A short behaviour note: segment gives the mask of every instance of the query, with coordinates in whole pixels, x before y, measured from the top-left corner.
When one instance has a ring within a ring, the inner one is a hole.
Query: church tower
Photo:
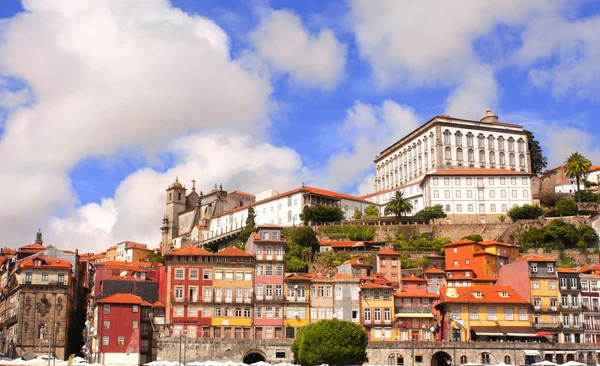
[[[178,221],[179,215],[186,207],[186,188],[176,178],[175,182],[170,185],[166,191],[166,213],[163,221],[162,232],[163,244],[162,242],[163,255],[169,252],[173,239],[179,235]]]

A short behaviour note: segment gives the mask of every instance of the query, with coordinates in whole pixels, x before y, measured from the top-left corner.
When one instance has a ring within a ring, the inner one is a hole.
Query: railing
[[[14,316],[9,317],[6,323],[7,326],[11,325],[15,323],[17,323],[17,315],[12,315]]]

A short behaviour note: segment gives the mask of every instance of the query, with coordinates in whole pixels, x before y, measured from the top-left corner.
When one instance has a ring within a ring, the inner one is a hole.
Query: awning
[[[536,331],[532,327],[524,326],[472,326],[471,328],[477,335],[498,336],[525,337],[535,337]]]
[[[481,336],[500,336],[504,335],[499,326],[473,326],[472,325],[471,330],[475,332],[476,335]]]
[[[537,350],[523,350],[524,354],[527,356],[540,356],[540,352]]]
[[[429,313],[399,313],[394,315],[397,318],[401,317],[414,318],[432,318],[434,317],[433,314]]]

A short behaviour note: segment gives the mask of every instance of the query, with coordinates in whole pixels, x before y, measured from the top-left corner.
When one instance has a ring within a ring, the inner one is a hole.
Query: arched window
[[[46,333],[46,329],[45,324],[39,324],[38,329],[38,339],[45,339]]]
[[[500,150],[504,150],[504,141],[505,141],[503,137],[501,135],[498,139],[498,149]]]
[[[418,164],[420,171],[422,168],[422,158],[420,155],[418,158]]]
[[[485,138],[483,134],[479,134],[478,137],[478,148],[483,149],[485,146]]]
[[[511,363],[511,359],[510,355],[505,355],[504,358],[504,363],[508,365],[512,364]]]
[[[457,148],[456,152],[457,160],[457,161],[462,162],[463,160],[463,152],[462,148]]]
[[[485,163],[485,152],[484,150],[480,150],[479,155],[479,162],[481,163]]]
[[[446,147],[445,150],[445,159],[448,160],[452,160],[451,148],[450,147]]]
[[[424,149],[427,150],[428,148],[428,139],[426,136],[424,137],[423,138]]]
[[[459,131],[455,133],[455,142],[456,146],[462,146],[462,133]]]
[[[505,165],[505,154],[504,152],[500,152],[499,155],[499,164],[501,165]]]
[[[491,164],[495,164],[495,154],[492,150],[490,153],[489,151],[489,163]]]
[[[418,153],[421,154],[422,154],[422,145],[420,139],[417,144],[418,148]]]
[[[495,147],[495,138],[491,135],[489,135],[487,139],[488,141],[488,148],[489,150],[493,150]]]
[[[468,361],[467,356],[463,355],[460,358],[460,364],[464,364],[468,363]]]
[[[481,363],[485,365],[487,364],[491,364],[491,357],[490,353],[485,352],[481,354]]]
[[[426,166],[428,163],[428,154],[426,151],[424,154],[424,159]]]
[[[469,147],[473,147],[474,142],[473,141],[474,136],[473,135],[470,131],[467,135],[467,146]]]
[[[469,149],[468,152],[468,161],[470,162],[474,162],[474,151],[471,149]]]
[[[515,155],[511,153],[509,156],[509,162],[510,166],[515,166]]]
[[[525,156],[522,154],[520,155],[519,156],[520,167],[525,167]]]
[[[387,363],[389,365],[404,365],[404,359],[402,354],[398,353],[393,353],[388,356]]]
[[[514,151],[514,140],[511,136],[508,140],[508,150],[510,151]]]
[[[180,202],[181,198],[181,193],[178,193],[178,199]]]
[[[525,143],[523,139],[521,137],[518,141],[518,151],[521,153],[525,152]]]

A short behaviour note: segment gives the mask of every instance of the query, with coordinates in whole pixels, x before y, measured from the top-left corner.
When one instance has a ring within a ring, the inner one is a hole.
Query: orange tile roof
[[[21,268],[44,268],[65,269],[71,269],[72,267],[71,263],[63,259],[53,258],[41,258],[37,257],[35,258],[28,258],[22,261],[20,265]],[[35,266],[35,260],[41,260],[41,266]]]
[[[239,257],[253,257],[253,255],[238,248],[234,246],[230,246],[218,252],[213,254],[215,256],[220,256]]]
[[[472,244],[476,244],[476,242],[469,239],[460,239],[460,240],[449,243],[443,245],[443,247],[450,247],[455,246]]]
[[[446,302],[451,303],[472,303],[495,304],[501,303],[514,304],[529,304],[529,302],[522,297],[514,290],[509,286],[475,286],[471,287],[456,287],[450,288],[444,287],[440,288],[440,298],[442,303]],[[446,290],[453,289],[458,296],[456,297],[449,297]],[[474,292],[481,292],[483,296],[480,298],[475,297]],[[499,296],[501,292],[508,292],[508,297]]]
[[[39,251],[47,249],[46,247],[40,244],[29,244],[18,248],[19,251],[30,251],[35,250]]]
[[[126,293],[118,293],[107,297],[98,301],[98,303],[119,304],[126,304],[141,305],[142,301],[141,297],[132,294]]]
[[[404,282],[427,282],[425,279],[417,277],[417,276],[412,275],[407,277],[406,277],[401,280]]]
[[[578,273],[578,270],[575,268],[557,268],[557,272],[572,273]]]
[[[477,250],[472,253],[474,255],[483,255],[481,254],[495,255],[495,254],[488,252],[482,249],[478,250]]]
[[[419,181],[404,185],[402,185],[397,187],[384,190],[382,190],[371,193],[361,196],[359,197],[363,199],[364,199],[372,197],[378,195],[390,192],[396,191],[413,186],[421,184],[420,183],[420,181]]]
[[[579,273],[581,273],[593,271],[600,270],[600,264],[594,264],[590,265],[585,265],[580,268]]]
[[[255,196],[253,195],[239,190],[235,190],[235,191],[230,192],[232,193],[236,193],[242,195],[253,197]]]
[[[321,246],[330,246],[335,248],[340,247],[338,248],[347,247],[363,247],[365,246],[363,241],[323,241],[319,242]]]
[[[214,254],[212,253],[211,253],[201,248],[191,245],[193,246],[188,246],[183,248],[179,248],[172,251],[166,254],[166,256],[205,256]]]
[[[556,260],[551,258],[542,256],[535,254],[527,254],[516,259],[516,261],[540,262],[556,262]]]
[[[517,245],[512,244],[504,242],[499,242],[492,240],[484,240],[480,242],[477,243],[483,246],[497,245],[499,246],[518,247]]]
[[[165,307],[165,305],[158,301],[156,301],[153,305],[153,307]]]
[[[125,276],[114,275],[110,276],[103,280],[120,281],[145,281],[141,279],[134,276]]]
[[[146,301],[143,301],[141,305],[142,306],[148,307],[152,307],[153,306],[150,302]]]
[[[394,293],[394,297],[405,298],[437,298],[441,296],[438,294],[427,292],[411,292],[399,291],[401,292],[396,292]]]
[[[477,176],[486,175],[484,176],[493,175],[533,175],[530,173],[507,169],[490,169],[474,168],[472,169],[446,169],[431,173],[427,174],[427,176],[454,176],[458,175],[465,176]]]
[[[338,279],[350,279],[355,278],[351,276],[344,273],[340,273],[335,275],[331,278]]]
[[[327,279],[330,278],[326,276],[319,273],[308,273],[303,276],[312,279]]]
[[[361,288],[366,289],[377,289],[382,288],[384,289],[391,288],[391,286],[375,283],[366,283],[362,285],[361,284]]]
[[[1,251],[3,254],[7,254],[12,255],[16,254],[16,251],[13,249],[5,247],[6,248],[2,248]]]
[[[360,257],[356,257],[351,259],[350,259],[343,263],[342,265],[346,265],[365,266],[371,267],[373,265],[365,263],[363,259]]]
[[[388,248],[382,248],[376,253],[379,255],[399,255],[397,256],[401,255],[399,253],[392,250]]]
[[[429,274],[429,273],[434,274],[445,274],[445,272],[444,270],[433,267],[431,267],[424,271],[424,273]]]
[[[305,280],[305,281],[309,280],[309,278],[305,276],[293,273],[288,275],[285,278],[285,280]]]

